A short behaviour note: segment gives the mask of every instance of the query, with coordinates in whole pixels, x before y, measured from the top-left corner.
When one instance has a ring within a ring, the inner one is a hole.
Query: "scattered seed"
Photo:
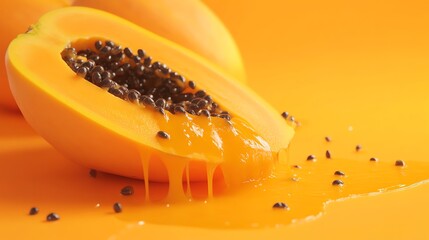
[[[119,213],[122,212],[122,204],[118,202],[116,202],[115,204],[114,202],[113,208],[115,213]]]
[[[358,146],[357,144],[355,148],[356,152],[357,152],[361,151],[362,147],[359,143]]]
[[[29,212],[29,215],[34,215],[38,214],[39,210],[37,207],[32,207]]]
[[[81,77],[85,78],[88,72],[88,68],[84,67],[80,67],[77,72],[77,75]]]
[[[94,169],[90,169],[89,174],[91,177],[95,178],[97,175],[97,171]]]
[[[191,89],[195,89],[196,87],[196,85],[194,81],[190,81],[189,80],[188,85]]]
[[[140,63],[141,59],[139,56],[135,56],[134,55],[133,60],[135,63]]]
[[[219,117],[222,118],[226,119],[228,121],[232,120],[231,119],[230,115],[226,114],[220,114]]]
[[[290,116],[289,120],[292,122],[295,122],[295,117],[294,116]]]
[[[129,58],[132,58],[133,56],[133,54],[130,48],[126,47],[124,50],[124,54]]]
[[[108,89],[108,92],[115,96],[119,98],[124,98],[124,92],[121,90],[117,88],[113,87],[112,87]]]
[[[60,216],[58,214],[54,213],[51,213],[47,215],[46,220],[49,221],[56,221],[60,219]]]
[[[160,108],[165,108],[167,103],[165,99],[161,98],[160,98],[156,100],[155,105]]]
[[[307,157],[307,161],[312,161],[316,160],[316,156],[314,155],[310,155]]]
[[[126,97],[128,101],[133,102],[138,102],[139,99],[141,95],[137,90],[131,89],[133,90],[128,91],[128,93]]]
[[[206,92],[204,90],[200,90],[196,92],[195,95],[195,96],[199,98],[204,98],[202,97],[206,96]]]
[[[288,207],[285,203],[281,202],[279,202],[275,203],[272,207],[274,209],[288,209]]]
[[[155,103],[153,99],[150,97],[146,95],[142,95],[140,98],[140,103],[141,101],[144,105],[148,106],[155,107]]]
[[[328,136],[326,136],[325,139],[326,142],[331,142],[331,138]]]
[[[148,65],[149,67],[152,61],[152,57],[149,56],[145,58],[143,63],[145,67],[146,66],[147,67]]]
[[[146,54],[144,50],[140,49],[138,49],[137,53],[140,58],[144,58]]]
[[[99,40],[95,42],[95,48],[98,50],[100,50],[102,47],[103,46],[101,40],[100,42]]]
[[[111,41],[107,40],[106,42],[105,40],[105,45],[110,47],[114,47],[116,45]]]
[[[396,160],[395,162],[395,166],[402,167],[404,167],[406,165],[404,161],[402,160]]]
[[[299,165],[293,165],[292,167],[296,169],[300,169],[303,168]]]
[[[164,139],[170,139],[170,135],[164,131],[158,131],[157,136]]]
[[[332,185],[337,186],[343,186],[344,184],[345,183],[341,180],[337,180],[339,179],[335,180],[332,182]]]
[[[282,112],[281,115],[284,119],[287,119],[289,115],[289,113],[285,111],[286,112]]]
[[[328,149],[325,153],[325,155],[327,159],[331,159],[331,154],[329,150]]]
[[[339,176],[345,176],[345,173],[341,171],[338,170],[334,172],[334,175]]]
[[[371,162],[378,162],[378,158],[372,157],[370,159]]]
[[[198,115],[201,115],[206,117],[210,117],[210,112],[208,110],[204,109],[202,111],[201,109],[198,113]]]
[[[125,196],[129,196],[134,194],[134,190],[132,186],[126,186],[121,189],[121,194]]]
[[[180,106],[175,106],[174,109],[174,113],[185,113],[186,111],[184,107]]]

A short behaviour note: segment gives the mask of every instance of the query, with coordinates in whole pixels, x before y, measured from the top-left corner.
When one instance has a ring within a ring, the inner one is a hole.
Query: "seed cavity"
[[[127,47],[123,48],[112,41],[108,40],[107,41],[95,40],[92,47],[85,49],[78,49],[71,47],[65,48],[61,53],[62,58],[77,75],[105,90],[111,94],[126,101],[139,105],[155,109],[162,114],[166,114],[166,110],[172,113],[185,113],[189,114],[225,118],[228,122],[232,118],[231,114],[225,113],[206,91],[196,88],[196,84],[193,80],[188,80],[182,75],[174,71],[165,64],[159,61],[155,61],[142,49],[138,49],[135,55],[131,49]]]
[[[51,213],[47,215],[46,220],[49,221],[56,221],[60,219],[60,216],[56,213]]]
[[[338,170],[334,172],[334,175],[339,176],[345,176],[345,173],[341,171]]]
[[[370,159],[371,162],[378,162],[379,161],[378,158],[372,157]]]
[[[325,138],[326,143],[327,142],[331,142],[332,141],[331,137],[327,136]]]
[[[287,209],[289,208],[288,205],[283,202],[279,202],[275,203],[272,207],[274,209]]]

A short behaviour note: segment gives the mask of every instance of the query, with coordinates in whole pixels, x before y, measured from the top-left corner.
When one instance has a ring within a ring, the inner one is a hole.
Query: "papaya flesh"
[[[231,76],[236,80],[245,83],[245,72],[239,50],[233,38],[221,21],[217,17],[201,0],[112,0],[108,1],[102,0],[74,0],[73,6],[84,6],[98,9],[109,12],[126,19],[158,35],[171,40],[200,55],[208,60],[216,66],[218,70]]]
[[[1,32],[0,44],[0,103],[3,107],[7,107],[9,109],[18,109],[10,91],[7,79],[4,56],[8,45],[18,34],[25,32],[32,23],[36,21],[43,14],[51,10],[70,5],[69,1],[65,0],[16,0],[12,1],[2,1],[0,9],[0,34]]]
[[[208,175],[213,174],[213,169],[218,168],[228,183],[237,183],[268,176],[279,151],[288,147],[294,131],[276,111],[247,87],[226,77],[204,59],[190,51],[170,41],[152,33],[128,21],[103,11],[81,7],[68,7],[53,11],[45,15],[25,34],[19,35],[9,46],[6,57],[6,62],[11,89],[18,105],[29,124],[57,149],[69,158],[88,167],[110,173],[153,181],[171,182],[173,176],[184,179],[185,168],[188,173],[186,177],[191,181],[209,181]],[[111,40],[119,45],[133,49],[144,48],[153,58],[165,63],[177,72],[195,81],[197,86],[209,93],[222,109],[229,112],[232,117],[229,121],[219,117],[209,117],[190,114],[174,114],[166,111],[164,115],[153,109],[118,98],[101,88],[87,81],[73,72],[62,58],[61,53],[67,48],[85,49],[93,45],[96,40]],[[158,131],[169,133],[170,139],[159,138]]]

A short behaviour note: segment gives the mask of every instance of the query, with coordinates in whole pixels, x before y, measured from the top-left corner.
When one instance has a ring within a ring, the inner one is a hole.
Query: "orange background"
[[[280,111],[287,110],[303,123],[303,128],[298,131],[293,144],[297,147],[294,155],[299,157],[316,148],[317,138],[353,126],[353,138],[369,147],[368,151],[374,152],[386,159],[406,158],[427,161],[426,145],[429,141],[429,3],[425,1],[342,1],[338,0],[318,1],[247,1],[243,0],[231,1],[204,0],[220,16],[235,38],[242,53],[250,85]],[[292,226],[282,237],[308,237],[319,238],[338,237],[343,234],[350,238],[386,238],[427,239],[429,223],[427,202],[429,193],[429,184],[424,184],[416,188],[374,196],[353,199],[329,205],[325,215],[316,221]]]
[[[232,1],[204,0],[208,5],[220,16],[235,38],[242,53],[250,85],[280,111],[288,110],[303,124],[298,130],[292,148],[292,159],[302,159],[308,152],[319,151],[319,139],[326,135],[343,136],[351,125],[350,142],[360,142],[368,152],[375,153],[382,159],[402,159],[428,162],[426,146],[429,141],[429,100],[427,93],[429,86],[429,5],[426,1],[311,1],[250,1],[238,0]],[[107,218],[102,214],[87,214],[95,210],[82,208],[85,201],[97,201],[97,195],[74,196],[80,192],[89,192],[87,170],[67,161],[57,161],[63,158],[40,138],[19,118],[1,111],[0,160],[13,159],[13,163],[4,164],[0,181],[0,204],[6,207],[0,217],[1,229],[6,239],[39,237],[50,238],[101,239],[108,238],[125,239],[155,237],[167,237],[176,239],[219,238],[232,238],[245,237],[249,239],[274,238],[339,238],[344,235],[349,239],[388,238],[427,239],[429,223],[429,186],[426,182],[403,190],[339,201],[328,205],[324,215],[313,221],[301,221],[296,224],[276,229],[241,230],[212,230],[147,224],[143,227],[115,218]],[[55,196],[51,201],[64,203],[59,209],[63,215],[75,216],[62,219],[54,225],[42,224],[26,215],[27,207],[36,204],[42,209],[50,209],[48,198]],[[106,201],[126,181],[122,179],[110,183],[114,189],[99,190]],[[50,187],[43,189],[32,189],[32,185]],[[351,154],[345,150],[339,153],[346,157]],[[81,177],[79,184],[74,181],[74,177]],[[29,198],[39,193],[36,201]],[[31,156],[37,156],[38,162],[33,161]],[[20,178],[27,182],[14,182]],[[77,214],[76,209],[83,210]]]

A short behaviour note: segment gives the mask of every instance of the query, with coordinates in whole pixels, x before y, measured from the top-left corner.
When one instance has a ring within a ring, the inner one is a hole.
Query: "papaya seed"
[[[157,136],[164,139],[170,139],[170,135],[164,131],[158,131]]]

